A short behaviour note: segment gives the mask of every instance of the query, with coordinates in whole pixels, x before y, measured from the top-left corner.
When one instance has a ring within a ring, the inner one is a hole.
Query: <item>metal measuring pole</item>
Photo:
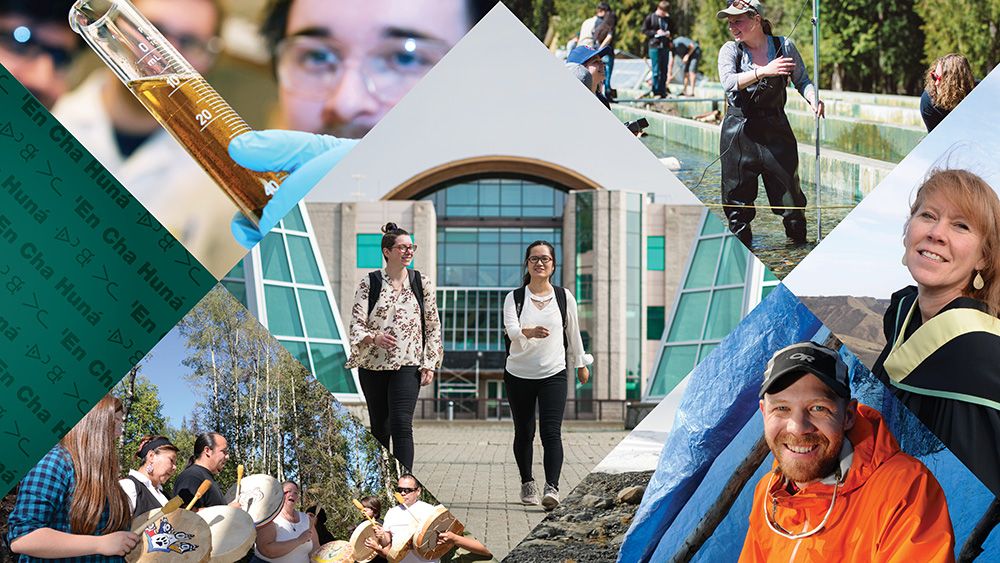
[[[815,187],[816,195],[815,200],[817,208],[817,243],[821,242],[822,236],[820,162],[820,116],[816,113],[815,118]],[[813,0],[813,16],[812,20],[813,28],[813,40],[814,62],[813,80],[814,88],[814,101],[818,107],[820,101],[819,74],[819,0]]]

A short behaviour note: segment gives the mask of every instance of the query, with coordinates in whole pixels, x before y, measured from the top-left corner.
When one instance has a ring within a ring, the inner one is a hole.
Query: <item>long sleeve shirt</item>
[[[360,282],[356,294],[351,316],[350,331],[351,356],[346,365],[347,368],[361,367],[370,370],[386,371],[398,369],[403,366],[417,366],[421,369],[436,369],[440,367],[443,359],[443,347],[434,285],[426,276],[422,276],[425,330],[421,335],[420,307],[408,281],[404,281],[401,289],[396,291],[384,267],[380,272],[382,277],[381,290],[372,313],[368,315],[369,276],[365,275]],[[378,332],[385,332],[395,337],[396,345],[389,350],[376,346],[373,341],[363,342],[367,336],[373,338]]]
[[[718,65],[720,81],[727,93],[735,93],[739,90],[737,74],[763,67],[754,64],[749,49],[741,49],[735,41],[729,41],[722,46],[719,53]],[[783,56],[792,58],[795,65],[790,78],[792,83],[800,94],[808,100],[808,92],[814,89],[801,56],[791,39],[778,36],[779,42],[783,44]],[[778,55],[770,36],[767,36],[768,61],[775,59]]]
[[[648,15],[644,20],[642,26],[642,32],[648,39],[648,48],[660,48],[667,47],[670,41],[669,36],[656,36],[656,32],[659,30],[669,31],[670,21],[670,16],[660,17],[655,12]]]
[[[534,296],[525,287],[525,301],[518,319],[513,292],[507,294],[504,303],[503,314],[505,331],[512,342],[505,369],[512,375],[527,379],[542,379],[554,375],[567,368],[579,368],[593,363],[593,357],[585,352],[579,326],[577,303],[570,292],[566,290],[566,340],[569,348],[564,349],[562,317],[554,293],[548,294],[549,301],[540,309],[531,302]],[[521,333],[522,327],[544,326],[550,333],[546,338],[528,338]]]

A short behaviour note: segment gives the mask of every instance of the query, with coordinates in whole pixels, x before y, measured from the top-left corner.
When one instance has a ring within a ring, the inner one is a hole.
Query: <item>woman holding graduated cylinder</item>
[[[526,271],[522,287],[508,294],[504,302],[504,329],[509,342],[504,378],[515,429],[513,449],[521,479],[521,499],[524,504],[539,505],[538,492],[532,476],[532,460],[536,405],[544,454],[545,486],[541,503],[546,510],[551,510],[559,504],[558,485],[563,459],[561,427],[567,396],[567,370],[579,368],[576,376],[583,385],[589,378],[588,365],[594,362],[592,356],[585,352],[580,333],[576,302],[571,293],[563,288],[553,286],[550,281],[556,267],[554,246],[547,241],[536,241],[527,247],[524,265]]]

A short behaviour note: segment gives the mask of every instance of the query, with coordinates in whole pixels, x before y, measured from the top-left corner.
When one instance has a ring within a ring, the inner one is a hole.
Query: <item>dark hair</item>
[[[774,36],[771,21],[762,17],[761,18],[761,29],[765,35]],[[788,56],[787,55],[782,56]]]
[[[68,27],[67,17],[75,0],[50,0],[46,1],[30,0],[0,0],[0,15],[19,15],[30,19],[37,23],[53,23]]]
[[[384,250],[390,250],[395,246],[397,238],[404,235],[408,236],[410,233],[404,229],[400,228],[394,223],[388,222],[380,229],[383,234],[381,244],[381,248],[383,251],[383,257],[385,258]]]
[[[421,489],[423,488],[419,480],[412,474],[408,472],[404,472],[398,476],[397,481],[401,480],[405,478],[412,479],[415,484],[416,488]]]
[[[206,447],[212,449],[216,448],[216,438],[222,435],[216,432],[206,432],[198,435],[194,443],[193,454],[190,456],[186,467],[189,467],[195,463]]]
[[[374,514],[374,517],[377,521],[381,516],[381,509],[382,511],[381,501],[377,497],[373,496],[367,496],[360,500],[361,505],[372,510]]]
[[[605,11],[611,11],[611,8],[608,2],[602,1],[597,4],[597,9]]]
[[[543,240],[536,240],[529,245],[526,250],[524,262],[524,266],[525,272],[522,279],[522,285],[527,286],[530,282],[530,275],[528,272],[528,264],[532,249],[538,246],[545,246],[547,247],[552,258],[553,270],[553,274],[556,267],[556,254],[554,246],[550,242]]]
[[[292,4],[295,0],[270,0],[266,8],[260,29],[261,33],[266,40],[269,50],[273,55],[279,42],[286,37],[288,19]],[[496,4],[498,0],[465,0],[468,24],[470,28],[485,16]],[[61,18],[65,21],[65,12]]]
[[[167,437],[160,435],[145,435],[140,439],[135,456],[137,459],[144,461],[147,454],[151,451],[158,454],[165,450],[170,450],[175,452],[179,451],[177,447],[173,445]]]

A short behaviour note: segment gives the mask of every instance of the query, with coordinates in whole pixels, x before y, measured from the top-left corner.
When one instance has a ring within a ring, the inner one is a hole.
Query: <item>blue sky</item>
[[[197,392],[185,378],[191,371],[181,363],[187,355],[187,350],[176,326],[154,347],[148,360],[144,360],[141,373],[158,387],[160,398],[163,404],[163,413],[169,425],[178,426],[184,416],[188,416],[199,399]]]

